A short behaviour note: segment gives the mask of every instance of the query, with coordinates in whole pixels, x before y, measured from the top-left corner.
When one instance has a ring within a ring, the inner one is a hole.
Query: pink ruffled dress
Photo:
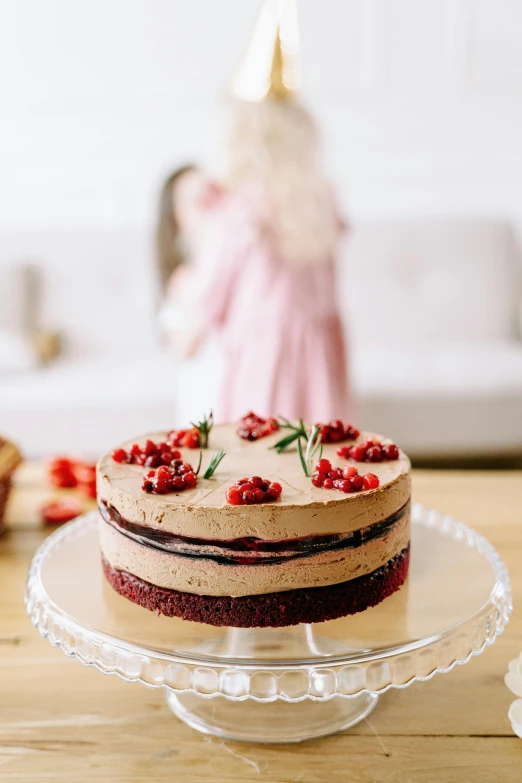
[[[200,243],[200,250],[194,260],[195,290],[202,337],[218,331],[222,348],[224,367],[219,405],[215,417],[222,421],[235,421],[251,409],[263,416],[282,414],[290,418],[301,417],[309,421],[322,422],[335,418],[349,420],[351,409],[347,380],[345,342],[336,300],[334,261],[330,258],[320,259],[314,264],[300,264],[284,261],[274,252],[267,231],[261,227],[257,210],[248,199],[228,196],[214,212]]]

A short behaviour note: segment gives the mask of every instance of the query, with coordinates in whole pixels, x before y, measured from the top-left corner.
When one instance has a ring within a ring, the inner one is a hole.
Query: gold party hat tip
[[[238,72],[234,80],[232,90],[233,94],[242,100],[253,102],[263,101],[268,96],[281,100],[289,100],[301,84],[300,47],[296,0],[265,0],[262,7],[249,44]]]

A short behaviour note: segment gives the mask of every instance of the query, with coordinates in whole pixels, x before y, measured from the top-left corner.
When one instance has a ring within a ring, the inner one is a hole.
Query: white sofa
[[[360,398],[359,419],[362,425],[393,435],[415,457],[425,457],[522,454],[522,345],[519,338],[520,264],[512,226],[499,221],[448,219],[384,222],[361,226],[348,245],[343,290],[353,343],[354,382]]]
[[[518,335],[519,273],[518,257],[511,226],[500,221],[447,219],[362,223],[351,234],[340,263],[340,301],[350,335],[351,375],[358,402],[357,421],[363,426],[388,433],[416,457],[522,454],[522,346]],[[133,433],[177,425],[209,408],[215,402],[220,360],[215,346],[208,346],[203,356],[188,367],[180,367],[161,349],[154,325],[154,278],[150,238],[143,233],[128,231],[64,231],[6,232],[0,235],[0,265],[26,259],[42,266],[44,283],[42,321],[46,327],[62,329],[67,337],[67,352],[61,360],[42,370],[0,377],[0,431],[16,439],[28,455],[73,451],[92,455]]]

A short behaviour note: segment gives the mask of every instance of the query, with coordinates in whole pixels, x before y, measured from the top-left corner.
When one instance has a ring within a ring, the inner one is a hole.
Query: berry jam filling
[[[344,469],[332,467],[330,461],[323,458],[318,461],[316,465],[315,470],[311,477],[312,483],[315,487],[327,489],[335,489],[345,493],[357,492],[363,490],[370,490],[379,487],[379,479],[374,473],[370,473],[360,476],[358,470],[353,466],[346,466]]]
[[[267,502],[274,502],[280,498],[282,491],[282,486],[278,483],[265,480],[258,476],[248,478],[242,478],[235,484],[228,488],[226,495],[227,502],[232,505],[249,505]]]
[[[155,494],[166,494],[195,488],[198,480],[195,472],[190,464],[186,463],[178,459],[168,466],[162,466],[155,470],[151,470],[145,474],[142,485],[142,491]]]
[[[208,559],[222,565],[276,565],[330,551],[352,550],[385,536],[397,525],[401,523],[409,509],[409,502],[384,520],[352,532],[343,534],[320,534],[291,539],[275,540],[265,540],[251,536],[232,539],[203,539],[181,535],[157,528],[148,527],[125,519],[116,509],[102,501],[98,501],[100,513],[106,523],[131,540],[142,545],[170,554],[195,559]]]
[[[180,452],[174,449],[170,443],[163,442],[159,443],[155,443],[151,440],[147,440],[143,447],[135,443],[127,451],[122,448],[115,449],[112,453],[112,459],[118,463],[135,464],[152,468],[158,468],[161,466],[168,466],[173,464],[179,460],[181,456]]]
[[[399,459],[399,448],[393,443],[383,445],[378,439],[369,437],[366,440],[359,444],[349,447],[342,447],[337,450],[338,456],[348,459],[351,458],[358,462],[372,462],[376,463],[386,461],[393,461]]]
[[[333,420],[326,424],[318,424],[315,426],[319,427],[319,432],[322,443],[334,443],[347,440],[356,440],[360,434],[359,430],[358,430],[351,425],[346,425],[340,420]]]
[[[251,411],[240,419],[237,431],[238,436],[246,440],[253,441],[267,436],[278,430],[279,426],[275,418],[270,418],[264,419]]]

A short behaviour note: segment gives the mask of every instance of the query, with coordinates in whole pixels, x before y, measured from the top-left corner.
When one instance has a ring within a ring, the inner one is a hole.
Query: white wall
[[[0,229],[38,227],[147,227],[151,222],[158,183],[168,168],[185,159],[212,159],[218,146],[219,96],[238,61],[259,7],[257,0],[57,0],[1,0],[0,15]],[[300,0],[306,93],[323,120],[332,169],[354,217],[385,213],[440,212],[451,211],[522,215],[522,3],[518,0]]]

